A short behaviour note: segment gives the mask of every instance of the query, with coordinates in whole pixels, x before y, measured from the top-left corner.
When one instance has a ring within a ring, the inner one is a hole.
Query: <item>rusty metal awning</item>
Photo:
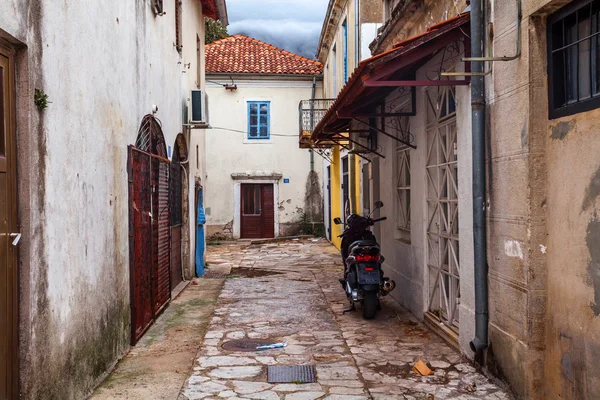
[[[396,44],[392,49],[361,62],[339,94],[336,100],[327,111],[312,133],[310,140],[315,145],[326,142],[330,143],[340,136],[342,132],[351,133],[353,121],[363,129],[373,129],[396,140],[403,141],[385,130],[368,126],[368,118],[407,115],[414,115],[414,99],[413,110],[408,113],[385,114],[375,112],[385,97],[399,87],[411,88],[414,97],[414,88],[421,86],[467,85],[471,82],[467,79],[415,80],[415,71],[422,66],[440,51],[450,44],[462,40],[468,41],[468,27],[470,20],[470,13],[466,13],[432,26],[424,33]],[[407,147],[415,147],[410,143],[406,142]],[[465,43],[465,50],[469,49],[468,43]]]

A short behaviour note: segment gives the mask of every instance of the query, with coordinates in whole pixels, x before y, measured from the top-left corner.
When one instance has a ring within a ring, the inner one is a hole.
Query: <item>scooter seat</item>
[[[350,247],[350,249],[352,249],[359,246],[369,247],[378,246],[377,242],[372,240],[360,240],[353,242]]]

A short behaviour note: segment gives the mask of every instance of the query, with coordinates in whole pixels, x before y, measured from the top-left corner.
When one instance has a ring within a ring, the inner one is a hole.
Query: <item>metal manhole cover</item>
[[[311,366],[268,366],[268,383],[312,383],[316,382],[316,372],[314,366],[310,365]]]
[[[206,272],[202,277],[202,278],[207,279],[225,279],[227,276],[227,274],[216,272]]]
[[[249,352],[258,351],[257,347],[271,344],[276,343],[272,340],[250,339],[240,339],[238,340],[233,340],[223,343],[222,347],[224,350],[242,352]]]

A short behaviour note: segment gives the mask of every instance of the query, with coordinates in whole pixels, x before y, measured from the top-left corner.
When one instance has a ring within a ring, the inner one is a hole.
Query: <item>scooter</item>
[[[377,210],[383,207],[383,202],[379,201],[375,203],[375,208],[369,216],[362,216],[355,214],[349,215],[346,221],[344,232],[338,237],[342,238],[341,250],[344,267],[344,278],[340,280],[352,307],[342,313],[356,311],[355,303],[361,303],[363,319],[373,319],[380,308],[380,296],[385,296],[392,292],[396,285],[394,281],[384,276],[381,266],[384,261],[380,247],[370,229],[376,222],[386,220],[386,217],[376,219],[372,219],[372,214]],[[337,225],[344,224],[340,218],[335,218],[333,222]]]

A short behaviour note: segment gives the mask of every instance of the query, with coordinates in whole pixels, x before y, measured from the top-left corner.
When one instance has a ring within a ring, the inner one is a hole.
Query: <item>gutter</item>
[[[322,74],[313,75],[301,74],[279,74],[257,73],[241,73],[219,72],[206,72],[206,77],[223,78],[223,77],[236,79],[243,80],[255,80],[252,78],[285,78],[285,80],[294,81],[312,81],[315,76],[318,78],[323,78]]]
[[[228,18],[228,14],[225,0],[215,0],[217,8],[218,16],[219,19],[223,26],[228,26],[229,24]]]
[[[360,0],[355,0],[355,69],[357,66],[361,59],[360,35]]]
[[[485,147],[485,130],[486,112],[484,62],[480,61],[471,61],[471,70],[475,75],[471,77],[472,130],[473,182],[473,210],[474,244],[475,306],[476,317],[475,337],[470,343],[471,350],[477,354],[488,347],[488,330],[489,326],[488,305],[489,298],[487,253],[486,198]],[[471,2],[471,54],[474,59],[483,57],[485,44],[484,15],[483,0],[476,0]]]

